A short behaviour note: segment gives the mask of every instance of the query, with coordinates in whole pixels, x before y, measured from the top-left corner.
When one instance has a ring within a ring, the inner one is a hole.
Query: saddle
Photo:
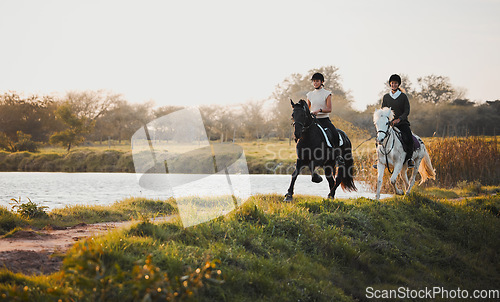
[[[417,138],[412,132],[413,146],[413,151],[420,149],[422,143],[424,142],[419,138]],[[399,140],[403,146],[404,151],[407,152],[407,147],[402,138],[402,136],[401,132],[398,128],[394,127],[393,129],[395,130],[396,134],[396,136]]]
[[[332,131],[328,128],[322,128],[320,124],[318,123],[315,124],[320,128],[326,143],[328,147],[333,148],[333,143],[332,145],[333,139],[333,135]],[[339,147],[343,145],[343,141],[342,137],[338,131],[339,141]]]

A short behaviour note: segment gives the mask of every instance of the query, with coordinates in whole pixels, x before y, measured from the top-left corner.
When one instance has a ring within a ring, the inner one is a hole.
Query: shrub
[[[28,198],[29,201],[24,203],[21,202],[21,197],[19,197],[19,199],[12,198],[13,203],[10,203],[13,205],[13,209],[16,209],[16,211],[21,217],[29,219],[45,217],[47,216],[47,213],[44,211],[49,207],[45,206],[40,206],[33,202]]]

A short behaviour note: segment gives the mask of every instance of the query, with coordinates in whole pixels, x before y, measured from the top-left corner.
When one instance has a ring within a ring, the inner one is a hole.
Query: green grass
[[[435,286],[441,286],[447,289],[497,289],[500,282],[500,239],[500,194],[439,200],[431,195],[451,193],[430,190],[430,194],[415,192],[403,198],[398,197],[377,201],[364,198],[345,200],[331,200],[310,196],[297,196],[293,203],[284,203],[281,196],[273,194],[253,196],[241,207],[226,216],[189,228],[182,228],[178,219],[174,222],[154,224],[144,220],[128,228],[79,242],[67,253],[62,271],[46,278],[15,275],[4,272],[6,282],[0,283],[0,297],[26,285],[37,290],[16,293],[35,299],[46,294],[48,300],[63,297],[84,301],[131,301],[158,294],[156,288],[169,288],[185,300],[208,301],[365,301],[365,288],[371,286],[377,289],[395,289],[400,286],[416,289]],[[195,268],[205,268],[207,262],[210,271],[204,280]],[[198,281],[183,283],[190,276]],[[220,275],[225,282],[217,282]]]
[[[30,219],[26,218],[3,207],[0,207],[0,235],[4,235],[17,227],[31,227],[36,229],[40,229],[46,227],[63,227],[74,226],[80,223],[92,223],[118,221],[122,221],[134,219],[140,219],[148,217],[171,215],[177,211],[172,199],[165,201],[140,198],[128,198],[107,206],[74,206],[55,209],[43,216]]]

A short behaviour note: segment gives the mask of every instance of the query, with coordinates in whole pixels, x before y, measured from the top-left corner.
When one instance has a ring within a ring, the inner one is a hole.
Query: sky
[[[500,65],[500,0],[344,1],[279,1],[275,0],[231,1],[55,1],[0,1],[0,93],[11,91],[46,94],[63,94],[68,91],[102,89],[121,94],[130,102],[137,103],[153,100],[157,106],[171,105],[182,106],[208,104],[228,105],[256,101],[273,102],[271,96],[277,84],[293,73],[306,74],[311,69],[332,65],[338,67],[343,86],[353,96],[355,108],[361,110],[377,101],[387,79],[394,73],[407,74],[415,87],[418,77],[434,74],[448,77],[454,86],[467,89],[466,97],[475,101],[500,99],[499,77]]]

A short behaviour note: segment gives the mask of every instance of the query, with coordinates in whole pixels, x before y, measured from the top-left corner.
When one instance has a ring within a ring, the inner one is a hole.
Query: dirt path
[[[138,221],[126,221],[122,222],[111,222],[91,224],[80,224],[72,227],[61,229],[35,230],[25,230],[14,233],[12,237],[0,239],[0,268],[5,267],[14,272],[21,272],[27,274],[48,274],[56,272],[60,269],[64,255],[71,246],[80,239],[98,235],[114,229],[130,226]],[[154,220],[154,222],[168,221],[172,217],[162,217]]]

